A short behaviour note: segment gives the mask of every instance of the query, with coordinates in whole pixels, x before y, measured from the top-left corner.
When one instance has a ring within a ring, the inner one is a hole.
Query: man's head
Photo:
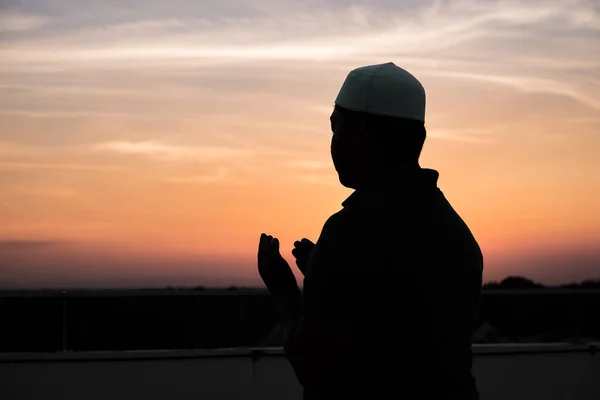
[[[331,117],[332,138],[331,151],[333,161],[341,182],[344,186],[353,188],[383,183],[399,171],[418,167],[418,161],[426,135],[424,124],[425,104],[425,92],[419,81],[406,71],[390,63],[358,68],[351,71],[345,81],[335,102],[335,107]]]

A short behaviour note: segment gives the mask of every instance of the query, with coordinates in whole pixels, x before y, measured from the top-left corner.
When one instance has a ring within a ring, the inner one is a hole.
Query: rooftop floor
[[[38,399],[112,399],[225,399],[301,399],[301,389],[281,349],[276,348],[248,349],[137,351],[111,352],[85,352],[0,354],[0,396],[3,400]],[[482,344],[473,346],[475,356],[474,371],[483,400],[528,399],[544,399],[597,400],[600,396],[600,357],[596,352],[600,347],[599,343],[580,345],[554,343],[550,344]]]

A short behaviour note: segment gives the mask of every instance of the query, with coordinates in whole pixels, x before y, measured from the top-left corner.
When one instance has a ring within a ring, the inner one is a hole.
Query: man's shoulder
[[[313,252],[314,257],[310,257],[312,261],[322,261],[323,257],[345,258],[352,254],[355,256],[362,252],[370,245],[369,240],[372,230],[364,220],[352,212],[350,212],[346,209],[342,209],[329,217],[323,227]]]
[[[355,237],[363,231],[368,228],[367,225],[375,220],[368,218],[365,213],[358,209],[345,207],[330,216],[326,221],[322,230],[322,236],[332,235],[341,238],[345,237],[348,238]]]

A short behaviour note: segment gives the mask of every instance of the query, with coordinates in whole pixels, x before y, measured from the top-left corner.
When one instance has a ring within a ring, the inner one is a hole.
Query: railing
[[[65,292],[59,295],[0,294],[0,316],[3,327],[0,331],[0,352],[117,350],[242,347],[268,345],[263,341],[277,321],[269,297],[262,291],[235,290],[213,291],[162,291],[118,291],[113,293]],[[531,290],[488,290],[483,292],[479,324],[487,322],[499,329],[507,341],[528,341],[543,342],[600,340],[600,320],[596,316],[600,303],[600,289],[535,289]]]

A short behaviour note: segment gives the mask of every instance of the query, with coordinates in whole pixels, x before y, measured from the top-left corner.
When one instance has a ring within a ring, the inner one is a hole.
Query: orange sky
[[[265,230],[281,238],[288,261],[293,240],[304,237],[316,240],[324,221],[351,192],[339,185],[329,157],[329,115],[334,97],[348,71],[361,65],[392,61],[412,72],[427,88],[427,139],[421,165],[440,171],[440,187],[474,232],[486,255],[486,281],[518,273],[550,284],[600,276],[600,41],[600,13],[593,1],[460,1],[445,3],[375,1],[358,6],[339,1],[260,1],[229,0],[212,6],[179,1],[90,2],[85,7],[73,0],[25,6],[16,1],[4,1],[0,12],[0,287],[222,285],[259,283],[254,264],[258,235]]]

